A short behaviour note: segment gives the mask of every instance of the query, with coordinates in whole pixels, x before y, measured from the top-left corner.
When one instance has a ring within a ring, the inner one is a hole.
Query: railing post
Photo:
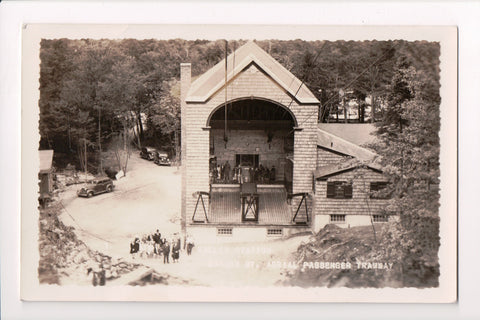
[[[210,194],[206,192],[200,192],[202,191],[196,193],[198,193],[198,196],[194,211],[192,218],[192,221],[195,222],[202,222],[200,221],[195,221],[195,217],[199,202],[201,200],[205,218],[205,221],[203,221],[208,223],[208,218],[206,210],[205,205],[203,198],[203,195],[210,196]]]
[[[298,206],[294,216],[291,222],[298,223],[295,221],[303,203],[304,201],[305,203],[305,208],[306,222],[309,223],[308,206],[307,202],[308,203],[307,199],[308,193],[298,193],[294,194],[290,194],[289,197],[290,198],[299,197],[297,196],[302,196],[302,198]]]

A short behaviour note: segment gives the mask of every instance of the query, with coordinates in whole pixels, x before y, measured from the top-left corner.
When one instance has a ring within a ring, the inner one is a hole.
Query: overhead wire
[[[395,48],[398,44],[393,44],[387,51],[368,66],[361,72],[352,80],[345,85],[343,89],[347,89],[355,82],[365,73],[372,67],[375,65]],[[298,123],[298,127],[300,127],[314,115],[318,113],[317,112],[313,112],[305,118],[299,125]],[[323,105],[327,105],[331,100],[339,95],[339,93],[336,93],[330,97]],[[293,98],[292,100],[291,104],[293,102]],[[294,131],[292,129],[292,131],[290,133]],[[304,83],[304,81],[301,82]],[[317,56],[318,58],[318,53]]]
[[[290,109],[291,105],[296,97],[298,93],[308,77],[309,70],[307,70],[307,75],[304,75],[303,79],[295,94],[292,98],[288,106],[288,109]],[[318,51],[312,62],[312,65],[314,65],[324,47],[326,46],[327,42],[326,40]]]
[[[64,205],[62,201],[60,200],[59,202],[65,212],[75,223],[77,225],[81,232],[85,233],[93,237],[108,243],[112,243],[112,242],[103,238],[88,231],[81,227],[81,226],[76,220],[70,213]]]
[[[393,44],[382,56],[381,56],[378,58],[368,66],[352,80],[346,85],[345,85],[343,89],[347,89],[356,81],[366,72],[376,64],[382,59],[391,51],[398,45]],[[338,95],[339,95],[339,93],[335,93],[334,95],[327,100],[324,104],[327,105],[332,99]]]

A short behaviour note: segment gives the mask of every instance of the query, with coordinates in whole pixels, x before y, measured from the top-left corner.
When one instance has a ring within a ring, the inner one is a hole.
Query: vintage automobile
[[[97,178],[92,180],[86,181],[88,182],[84,184],[81,189],[77,191],[77,196],[81,197],[85,197],[89,198],[95,195],[102,193],[109,192],[113,191],[114,187],[113,181],[110,178],[106,177],[100,177],[102,178]]]
[[[156,149],[149,147],[143,147],[141,150],[140,154],[141,158],[151,161],[153,161],[156,157],[157,154],[158,156],[158,152]]]
[[[158,165],[163,165],[170,166],[171,164],[171,162],[169,158],[167,153],[163,152],[158,152],[158,157],[155,158],[154,163],[156,163]]]

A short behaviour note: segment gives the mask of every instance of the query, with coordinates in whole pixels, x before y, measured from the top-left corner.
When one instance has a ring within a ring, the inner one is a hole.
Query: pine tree
[[[414,68],[408,60],[402,57],[397,62],[388,97],[387,105],[377,131],[378,143],[374,146],[381,157],[381,162],[391,182],[392,199],[387,210],[397,214],[399,220],[387,230],[385,248],[386,258],[396,263],[400,270],[400,282],[405,286],[438,286],[439,267],[438,262],[439,234],[439,194],[438,190],[439,176],[439,126],[440,122],[439,111],[440,100],[437,80]]]

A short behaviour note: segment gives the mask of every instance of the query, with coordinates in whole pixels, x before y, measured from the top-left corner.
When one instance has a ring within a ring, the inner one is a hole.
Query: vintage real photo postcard
[[[351,27],[231,25],[64,25],[28,24],[23,27],[22,116],[22,166],[21,297],[25,300],[213,301],[352,302],[454,302],[456,298],[456,242],[457,30],[453,27]]]

